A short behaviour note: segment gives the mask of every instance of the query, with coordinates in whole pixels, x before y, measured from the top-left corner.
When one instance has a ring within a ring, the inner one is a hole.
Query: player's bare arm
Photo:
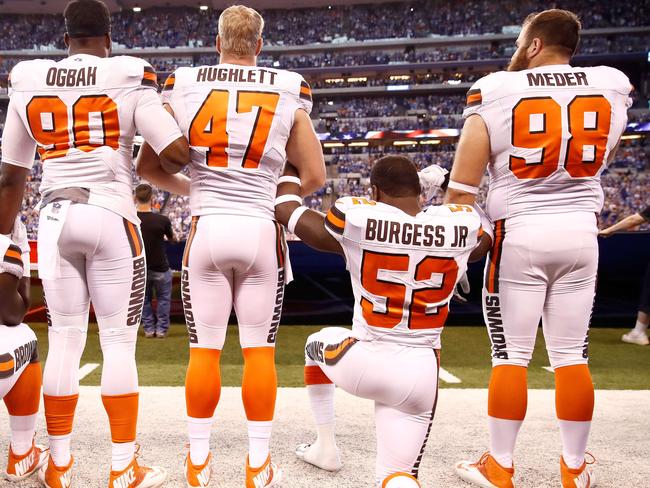
[[[478,261],[484,258],[488,253],[492,246],[493,241],[491,236],[487,232],[483,232],[481,236],[477,245],[471,253],[468,260],[471,263]]]
[[[21,209],[25,187],[29,173],[29,169],[7,163],[3,163],[0,167],[0,234],[10,234],[13,229],[16,216]]]
[[[646,221],[641,214],[637,213],[625,218],[611,226],[604,229],[599,232],[599,236],[604,237],[609,237],[615,233],[628,230],[633,228],[642,224]]]
[[[314,130],[313,125],[309,116],[305,110],[299,109],[296,112],[293,126],[286,146],[287,158],[294,165],[301,180],[301,192],[302,196],[308,195],[318,189],[325,183],[326,171],[320,142]]]
[[[163,168],[161,159],[154,151],[149,144],[145,143],[141,146],[136,162],[136,173],[157,187],[164,190],[178,195],[189,196],[190,186],[190,179],[186,175],[176,172],[173,174]]]
[[[275,205],[276,219],[299,237],[304,242],[311,247],[321,251],[343,254],[341,246],[330,234],[325,227],[325,216],[318,212],[302,207],[298,200],[302,201],[301,194],[303,192],[297,182],[281,181],[278,187],[277,198],[292,196],[296,198]],[[297,177],[298,173],[291,163],[287,163],[282,177]],[[290,222],[294,212],[302,212],[297,221],[290,226]]]
[[[469,117],[464,124],[456,152],[451,172],[450,181],[444,200],[447,203],[474,205],[480,184],[490,158],[490,141],[486,124],[480,116],[475,115]]]
[[[0,323],[9,326],[14,326],[20,324],[23,320],[26,309],[25,302],[20,294],[18,290],[19,278],[8,273],[0,273]]]

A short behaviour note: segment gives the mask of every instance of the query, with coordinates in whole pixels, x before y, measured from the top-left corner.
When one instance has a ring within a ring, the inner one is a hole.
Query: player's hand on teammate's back
[[[457,284],[455,288],[454,293],[452,297],[452,300],[457,303],[467,303],[468,299],[466,297],[471,291],[470,285],[466,272],[461,278]]]

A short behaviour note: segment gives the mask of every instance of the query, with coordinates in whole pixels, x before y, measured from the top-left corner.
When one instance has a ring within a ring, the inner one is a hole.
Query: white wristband
[[[470,194],[477,195],[479,192],[479,187],[467,185],[462,183],[457,182],[453,180],[450,180],[448,184],[448,188],[459,190]]]
[[[302,205],[303,201],[303,200],[299,195],[293,194],[287,194],[279,196],[275,199],[275,206],[285,203],[293,201],[298,203]]]
[[[297,186],[301,186],[301,179],[295,176],[290,176],[286,175],[288,176],[281,176],[278,180],[278,184],[285,183],[293,183],[299,185]]]
[[[287,229],[293,234],[295,234],[295,228],[300,218],[309,208],[305,206],[301,206],[296,208],[291,215],[287,225]]]

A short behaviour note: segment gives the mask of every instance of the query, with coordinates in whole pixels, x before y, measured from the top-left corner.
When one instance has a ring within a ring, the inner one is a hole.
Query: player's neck
[[[152,212],[152,208],[151,204],[144,204],[138,203],[136,209],[137,207],[137,212]]]
[[[540,53],[540,55],[536,57],[531,60],[529,65],[529,69],[532,69],[546,66],[559,65],[570,65],[570,58],[566,56],[555,53]]]
[[[415,216],[422,211],[421,206],[417,198],[411,197],[391,197],[385,196],[378,201],[384,204],[396,207],[408,215]]]
[[[256,56],[247,56],[243,57],[226,54],[222,53],[220,56],[220,64],[229,64],[245,66],[256,66]]]
[[[68,47],[68,55],[71,56],[83,54],[88,55],[96,56],[101,58],[108,57],[109,53],[103,38],[93,38],[91,39],[85,39],[81,40],[75,39],[70,39]]]

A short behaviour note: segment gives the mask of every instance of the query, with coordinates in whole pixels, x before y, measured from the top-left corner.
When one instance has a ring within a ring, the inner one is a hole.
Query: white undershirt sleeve
[[[35,157],[36,143],[24,123],[18,112],[18,104],[15,97],[11,97],[9,104],[2,137],[2,162],[5,163],[29,169],[33,166]]]
[[[134,117],[136,127],[145,140],[153,149],[158,155],[174,141],[183,136],[176,122],[170,113],[165,110],[158,95],[154,90],[149,89],[137,90],[137,99]]]

